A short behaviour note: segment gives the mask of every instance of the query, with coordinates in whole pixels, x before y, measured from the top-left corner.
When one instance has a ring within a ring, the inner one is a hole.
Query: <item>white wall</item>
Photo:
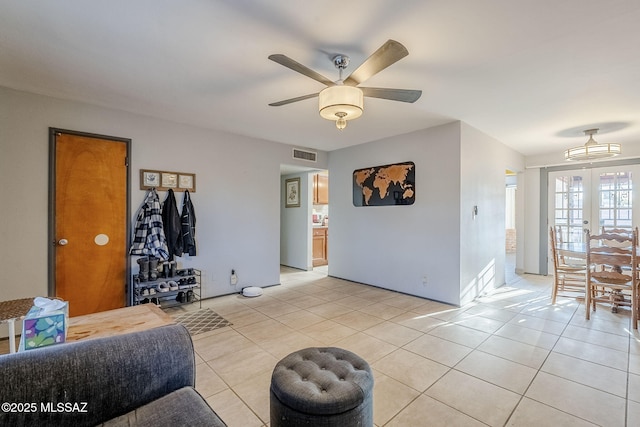
[[[525,161],[521,155],[492,138],[465,123],[461,123],[460,188],[460,305],[469,302],[484,291],[503,285],[505,280],[505,170],[523,170]],[[474,206],[478,207],[478,214],[474,216]]]
[[[312,264],[311,247],[312,243],[311,230],[312,199],[313,178],[308,172],[282,176],[281,183],[281,231],[280,264],[304,270],[310,270],[313,268]],[[300,178],[300,207],[294,208],[285,208],[285,180],[291,178]]]
[[[329,175],[331,179],[330,203],[331,211],[329,247],[329,275],[458,305],[460,286],[460,209],[460,125],[456,122],[441,126],[330,152],[329,157]],[[415,204],[408,206],[353,207],[352,176],[354,169],[410,161],[415,162],[416,192]],[[427,275],[427,286],[423,284],[423,275]]]
[[[461,122],[454,122],[445,125],[329,153],[329,172],[332,180],[330,197],[331,213],[331,231],[329,259],[330,275],[458,305],[468,302],[484,290],[504,284],[505,236],[505,169],[520,170],[524,168],[524,157],[494,139]],[[416,201],[410,206],[354,207],[352,201],[352,172],[357,169],[412,160],[416,165]],[[476,204],[480,213],[474,220],[472,213]],[[422,283],[426,274],[427,284]]]
[[[198,243],[198,256],[182,258],[183,265],[203,269],[203,295],[207,297],[230,293],[249,285],[265,286],[279,283],[280,245],[280,163],[309,166],[292,158],[291,146],[235,135],[212,131],[113,110],[16,91],[0,87],[0,198],[3,202],[0,225],[0,258],[4,266],[0,290],[3,300],[28,297],[47,294],[48,214],[48,128],[53,127],[132,139],[131,174],[131,198],[132,220],[146,193],[139,189],[139,169],[173,170],[197,173],[197,190],[192,196],[197,218],[196,236]],[[236,269],[240,280],[235,289],[228,284],[231,268]],[[317,166],[326,168],[326,153],[319,152]],[[182,204],[182,195],[176,192],[178,204]],[[163,201],[166,193],[160,191],[160,197]]]

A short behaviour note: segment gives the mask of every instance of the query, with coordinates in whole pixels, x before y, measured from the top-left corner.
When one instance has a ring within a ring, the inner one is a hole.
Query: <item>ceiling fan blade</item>
[[[344,82],[344,84],[354,86],[360,84],[379,72],[408,55],[408,50],[400,43],[391,39],[386,42],[359,66]]]
[[[292,59],[282,54],[274,54],[267,57],[271,60],[292,70],[302,74],[328,86],[333,86],[336,84],[324,76],[299,63]]]
[[[318,97],[319,93],[313,93],[315,94],[310,94],[298,97],[280,101],[268,104],[270,106],[280,106],[304,100],[316,97]]]
[[[369,97],[385,99],[404,102],[412,103],[416,101],[421,97],[422,91],[420,90],[391,89],[386,88],[382,88],[360,87],[362,91],[364,96]]]

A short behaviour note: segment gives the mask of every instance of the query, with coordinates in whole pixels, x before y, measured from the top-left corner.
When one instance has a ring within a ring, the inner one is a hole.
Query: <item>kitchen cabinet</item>
[[[328,176],[320,174],[315,174],[313,180],[314,185],[313,186],[314,199],[313,204],[329,204],[328,187]]]
[[[328,227],[314,227],[313,230],[312,253],[312,266],[314,267],[326,265],[328,264]]]

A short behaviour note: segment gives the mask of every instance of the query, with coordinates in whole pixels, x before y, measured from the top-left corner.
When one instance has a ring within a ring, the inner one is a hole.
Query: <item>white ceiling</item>
[[[594,126],[602,129],[596,139],[603,142],[640,143],[640,0],[329,0],[319,1],[283,0],[28,0],[0,0],[0,86],[95,104],[193,125],[322,150],[332,150],[457,120],[461,120],[528,156],[551,152],[587,142],[581,130]],[[364,114],[341,131],[318,115],[316,98],[280,107],[268,107],[268,103],[320,91],[324,85],[266,59],[272,53],[282,53],[336,81],[339,76],[330,59],[336,53],[350,55],[353,70],[389,38],[405,44],[410,55],[367,81],[366,86],[423,90],[423,95],[414,105],[366,97]]]

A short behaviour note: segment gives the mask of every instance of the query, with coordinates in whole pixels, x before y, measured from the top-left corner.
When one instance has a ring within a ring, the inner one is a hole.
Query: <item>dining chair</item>
[[[636,256],[638,237],[635,229],[631,233],[622,234],[608,233],[592,235],[587,230],[586,237],[587,266],[588,264],[585,298],[585,316],[588,321],[592,311],[596,311],[598,302],[611,304],[612,312],[617,312],[619,306],[627,306],[631,308],[632,324],[634,329],[638,329],[638,288],[640,284],[638,277],[637,254]]]
[[[622,228],[602,226],[600,234],[604,235],[605,234],[618,234],[630,237],[632,236],[634,229],[630,227],[622,227]],[[600,243],[609,246],[618,246],[620,243],[614,240],[605,240]],[[637,234],[637,227],[635,230]]]
[[[577,298],[584,297],[586,278],[586,264],[585,259],[581,259],[565,256],[559,248],[558,243],[558,230],[554,227],[550,227],[550,239],[552,251],[554,274],[554,279],[552,291],[552,305],[555,305],[557,297],[572,297]]]

